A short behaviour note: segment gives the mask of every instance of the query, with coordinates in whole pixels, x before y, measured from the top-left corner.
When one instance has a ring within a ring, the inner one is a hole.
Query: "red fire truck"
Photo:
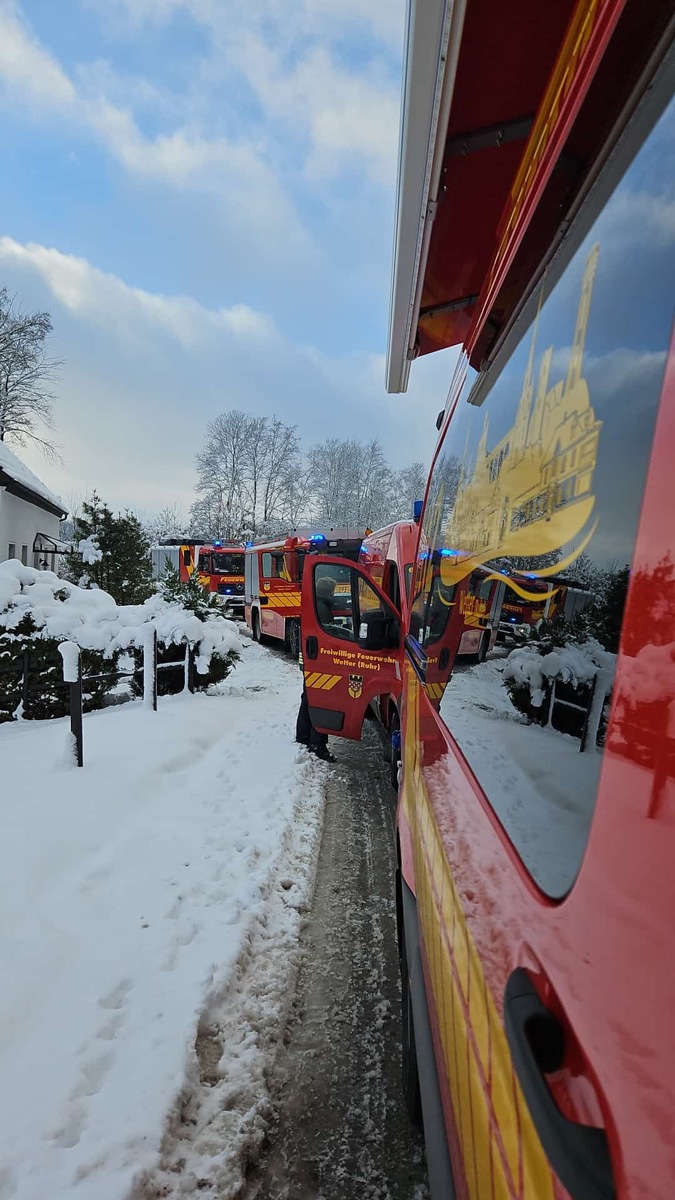
[[[404,615],[362,566],[317,558],[305,565],[302,612],[304,669],[332,680],[330,690],[307,686],[311,720],[327,733],[356,738],[372,698],[402,685],[402,767],[397,816],[399,946],[402,978],[404,1087],[411,1113],[423,1116],[432,1200],[669,1200],[673,1193],[675,841],[675,475],[675,349],[672,326],[675,235],[672,222],[675,65],[673,4],[655,0],[555,0],[508,5],[489,0],[409,4],[387,383],[390,391],[405,390],[412,359],[456,344],[460,349],[431,467],[408,612]],[[615,674],[606,735],[587,744],[510,712],[496,664],[485,662],[479,671],[453,674],[452,646],[444,643],[457,587],[478,568],[512,559],[532,604],[546,602],[583,552],[604,579],[630,576],[625,604],[613,614],[619,629],[618,655],[603,648],[604,684]],[[351,589],[351,639],[337,638],[321,624],[314,598],[318,580],[340,568]]]
[[[191,577],[196,570],[200,582],[205,589],[220,596],[226,604],[237,616],[244,617],[244,546],[217,541],[202,545],[184,543],[180,546],[179,567],[180,578],[185,580]]]
[[[542,622],[559,616],[568,620],[576,613],[582,611],[593,599],[592,590],[562,578],[548,577],[545,581],[512,574],[505,588],[496,640],[508,644],[525,642]]]
[[[256,642],[272,639],[282,642],[292,656],[297,659],[300,648],[300,626],[301,582],[306,554],[326,553],[357,560],[363,539],[372,531],[330,527],[325,529],[313,528],[296,530],[288,537],[264,544],[247,544],[245,551],[245,620]]]

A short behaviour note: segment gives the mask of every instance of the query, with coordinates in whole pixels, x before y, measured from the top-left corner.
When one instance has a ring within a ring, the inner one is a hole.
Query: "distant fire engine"
[[[298,529],[286,538],[258,545],[247,544],[245,555],[245,620],[255,640],[260,641],[270,638],[283,642],[291,655],[297,659],[300,648],[300,623],[301,585],[304,560],[307,554],[331,554],[357,562],[362,541],[371,531],[346,528]]]
[[[153,577],[159,579],[165,571],[167,560],[179,573],[180,579],[184,582],[191,578],[195,572],[204,589],[220,596],[227,605],[238,615],[243,616],[244,606],[244,546],[216,541],[206,544],[174,541],[152,549]]]

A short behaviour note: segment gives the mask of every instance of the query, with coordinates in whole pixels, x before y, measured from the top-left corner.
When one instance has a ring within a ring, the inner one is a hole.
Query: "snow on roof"
[[[10,477],[15,483],[30,491],[40,498],[65,514],[67,510],[61,499],[46,487],[40,480],[4,443],[0,441],[0,470]]]

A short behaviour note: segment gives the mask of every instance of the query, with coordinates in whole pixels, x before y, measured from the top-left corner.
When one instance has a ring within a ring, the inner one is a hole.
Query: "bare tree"
[[[424,499],[427,480],[427,469],[421,461],[416,461],[408,467],[394,473],[393,482],[394,503],[391,514],[398,520],[412,520],[414,501]]]
[[[52,329],[51,316],[46,312],[27,312],[18,306],[4,287],[0,292],[0,441],[11,440],[22,446],[29,442],[39,445],[49,457],[58,457],[52,438],[40,436],[40,427],[51,433],[54,427],[53,416],[54,397],[49,387],[59,363],[47,355],[46,340]]]
[[[184,535],[188,522],[183,510],[176,502],[171,502],[160,510],[152,519],[141,522],[148,537],[153,545],[161,545],[167,540],[177,539]]]
[[[209,423],[205,445],[198,455],[198,499],[190,512],[195,523],[226,539],[237,539],[249,533],[255,536],[285,523],[295,500],[295,482],[300,470],[299,440],[295,428],[286,425],[277,418],[258,417],[231,409]]]
[[[313,446],[309,455],[314,511],[316,519],[338,525],[369,525],[374,528],[387,523],[392,519],[392,475],[378,440],[363,444],[355,440],[328,439],[325,443]]]

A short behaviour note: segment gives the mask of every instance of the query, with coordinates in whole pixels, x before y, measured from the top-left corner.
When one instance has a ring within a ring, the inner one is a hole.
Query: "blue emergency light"
[[[214,547],[221,547],[222,545],[222,541],[214,541],[213,544]]]
[[[422,500],[415,500],[413,503],[413,520],[417,523],[420,521],[422,513],[424,501]]]
[[[326,542],[326,537],[322,534],[318,533],[316,534],[310,535],[309,542]]]
[[[254,542],[252,541],[248,541],[245,543],[245,547],[248,548],[252,547],[254,544]]]

